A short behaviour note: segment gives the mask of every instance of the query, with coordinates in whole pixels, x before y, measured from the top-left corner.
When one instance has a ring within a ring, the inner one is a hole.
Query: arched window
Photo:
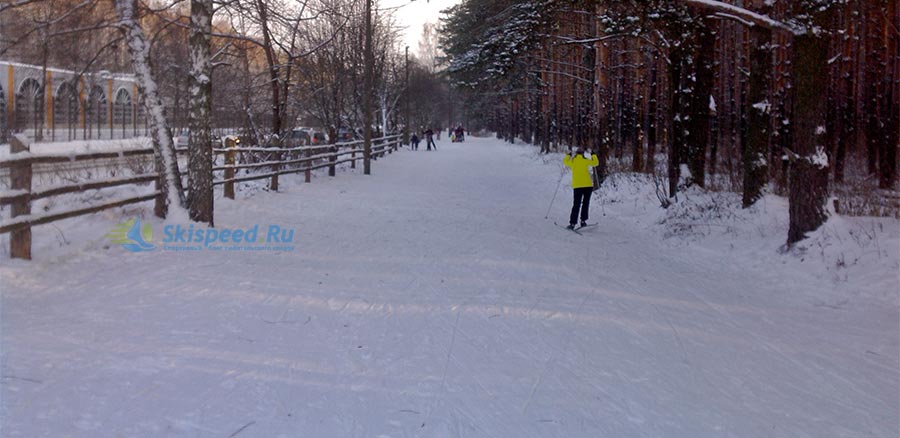
[[[59,84],[54,101],[54,110],[53,125],[54,133],[58,130],[65,132],[68,140],[74,140],[77,135],[79,108],[78,96],[76,88],[70,80]]]
[[[41,130],[43,123],[44,110],[43,87],[37,80],[30,78],[22,82],[16,95],[15,103],[16,123],[15,128],[17,132],[22,132],[30,129],[37,139],[41,136]]]
[[[143,96],[140,94],[138,94],[137,99],[136,109],[137,113],[137,123],[135,129],[136,129],[135,133],[146,136],[148,133],[148,125],[147,112],[145,106],[145,102]],[[140,130],[138,130],[138,125],[140,126]]]
[[[96,138],[102,138],[102,128],[107,122],[107,108],[108,102],[102,87],[98,85],[93,85],[91,89],[86,105],[86,125],[88,133],[85,137],[90,138],[96,136]]]
[[[132,105],[130,93],[125,89],[121,87],[116,94],[114,102],[114,125],[121,126],[122,137],[126,137],[126,127],[132,123]]]

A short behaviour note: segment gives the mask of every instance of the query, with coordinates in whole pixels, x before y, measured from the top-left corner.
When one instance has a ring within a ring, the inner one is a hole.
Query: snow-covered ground
[[[151,146],[149,137],[136,137],[127,139],[108,139],[50,142],[33,143],[29,145],[31,153],[39,155],[50,154],[70,154],[92,152],[101,152],[143,148],[147,148]],[[0,144],[0,158],[7,157],[10,153],[9,144]]]
[[[284,192],[241,191],[236,202],[217,198],[216,223],[220,229],[275,224],[296,229],[293,252],[127,252],[104,237],[114,225],[140,213],[153,227],[158,245],[164,224],[148,216],[149,204],[35,228],[35,261],[23,262],[2,255],[0,317],[2,360],[0,436],[7,437],[775,437],[896,437],[900,429],[900,226],[896,220],[834,217],[796,250],[782,253],[788,211],[783,200],[769,195],[752,211],[741,211],[731,195],[691,192],[668,211],[658,208],[651,184],[636,175],[613,176],[594,199],[592,218],[601,224],[580,236],[552,225],[566,220],[571,195],[565,178],[548,220],[544,218],[561,172],[560,156],[540,157],[533,148],[469,137],[464,144],[439,143],[439,152],[402,151],[375,162],[371,177],[349,170],[302,185],[302,177],[282,179]]]

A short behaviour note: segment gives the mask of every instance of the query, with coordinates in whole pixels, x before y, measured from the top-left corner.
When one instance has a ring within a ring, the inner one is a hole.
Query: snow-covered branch
[[[748,22],[773,30],[787,32],[796,35],[801,35],[806,33],[806,28],[799,26],[788,24],[774,19],[768,16],[757,13],[744,8],[716,0],[682,0],[688,5],[711,10],[716,13],[727,14],[731,16],[739,18],[744,21]]]

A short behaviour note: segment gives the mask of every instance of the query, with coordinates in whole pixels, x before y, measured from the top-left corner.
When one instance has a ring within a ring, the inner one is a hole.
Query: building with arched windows
[[[80,74],[72,71],[4,61],[0,61],[0,143],[5,143],[10,133],[23,133],[37,141],[64,141],[94,139],[117,139],[146,135],[148,127],[144,109],[138,91],[136,79],[131,75],[102,72]]]

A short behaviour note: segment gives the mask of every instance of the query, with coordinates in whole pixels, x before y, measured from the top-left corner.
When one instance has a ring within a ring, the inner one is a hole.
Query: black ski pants
[[[573,204],[570,216],[569,224],[576,224],[579,217],[579,208],[580,210],[580,218],[582,222],[587,221],[589,214],[589,208],[593,187],[573,188],[574,195]]]

